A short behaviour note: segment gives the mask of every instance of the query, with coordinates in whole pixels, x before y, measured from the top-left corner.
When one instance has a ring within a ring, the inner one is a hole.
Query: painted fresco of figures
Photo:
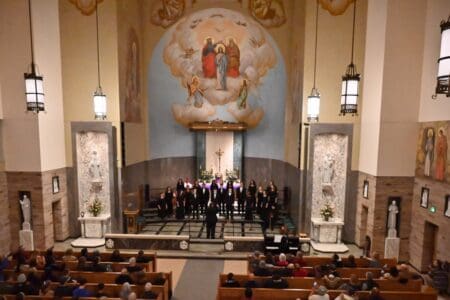
[[[446,169],[447,159],[447,149],[448,151],[447,136],[445,135],[444,128],[442,127],[438,129],[438,134],[436,142],[436,154],[435,175],[435,179],[438,180],[445,180]]]
[[[284,8],[283,1],[281,0],[249,0],[249,8],[252,16],[261,24],[266,27],[276,27],[280,26],[286,22],[286,16]]]
[[[239,71],[240,63],[240,52],[239,48],[234,39],[235,38],[229,38],[228,41],[228,45],[226,46],[226,50],[225,52],[228,59],[227,76],[234,78],[238,77],[240,75]]]
[[[212,38],[208,37],[204,46],[202,52],[202,62],[203,76],[206,78],[215,78],[216,76],[216,64],[215,60],[216,58],[215,45]]]
[[[227,81],[226,81],[228,62],[228,58],[226,54],[225,53],[225,48],[223,44],[219,44],[217,47],[217,51],[215,59],[216,67],[216,74],[217,80],[216,89],[219,90],[227,90]]]
[[[433,163],[434,143],[435,143],[434,138],[435,137],[434,130],[433,128],[426,128],[423,132],[426,133],[426,139],[424,145],[425,160],[424,167],[424,175],[426,176],[430,176],[432,161]]]
[[[156,2],[155,2],[152,8],[151,22],[155,25],[161,26],[164,28],[166,28],[173,24],[178,20],[179,20],[184,13],[185,7],[185,0],[161,0]]]
[[[193,104],[196,108],[200,108],[202,107],[205,100],[203,95],[203,91],[200,88],[200,81],[198,77],[194,76],[192,79],[190,85],[189,83],[187,84],[189,93],[188,102],[189,104]]]

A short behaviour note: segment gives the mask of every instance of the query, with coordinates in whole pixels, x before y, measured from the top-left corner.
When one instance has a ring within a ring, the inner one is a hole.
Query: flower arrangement
[[[326,203],[324,207],[320,210],[320,214],[324,219],[326,221],[333,217],[334,213],[333,209],[330,204]]]
[[[95,197],[94,201],[90,204],[89,203],[88,209],[89,213],[90,213],[95,217],[97,217],[102,212],[103,206],[98,197]]]
[[[200,167],[200,180],[203,181],[207,182],[211,181],[214,177],[212,167],[209,171],[205,169],[201,169]]]

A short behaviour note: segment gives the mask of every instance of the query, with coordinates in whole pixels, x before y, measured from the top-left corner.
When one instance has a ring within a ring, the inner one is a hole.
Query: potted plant
[[[97,196],[96,196],[94,200],[88,207],[88,211],[95,217],[97,217],[102,211],[103,206],[101,202],[100,201]]]

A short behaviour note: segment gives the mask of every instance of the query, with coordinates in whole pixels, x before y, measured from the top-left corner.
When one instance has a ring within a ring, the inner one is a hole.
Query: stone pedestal
[[[387,237],[385,240],[385,245],[384,258],[394,258],[398,259],[399,258],[400,242],[400,238],[396,237]]]
[[[312,228],[312,240],[311,244],[314,249],[321,252],[339,253],[343,253],[348,251],[348,249],[341,241],[342,228],[345,223],[340,219],[330,219],[329,221],[325,221],[320,218],[311,218]]]
[[[30,223],[26,222],[25,221],[22,225],[23,229],[19,231],[19,242],[22,247],[27,251],[34,251],[34,241],[33,232],[31,229]]]
[[[110,215],[101,215],[96,217],[91,216],[78,218],[81,224],[81,229],[82,237],[76,240],[71,243],[73,247],[96,247],[101,246],[105,244],[105,234],[110,231]]]

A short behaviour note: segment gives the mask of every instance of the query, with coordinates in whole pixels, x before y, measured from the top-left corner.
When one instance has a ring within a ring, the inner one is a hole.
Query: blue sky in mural
[[[148,70],[149,74],[147,83],[149,99],[148,111],[149,117],[150,153],[151,159],[171,157],[180,157],[195,156],[194,134],[174,120],[170,105],[175,103],[184,104],[188,96],[187,89],[182,86],[179,80],[172,75],[169,68],[163,60],[163,51],[171,36],[175,26],[172,26],[163,36],[154,49]],[[256,128],[247,131],[245,143],[245,156],[252,157],[268,158],[284,160],[284,105],[287,83],[284,61],[277,46],[268,33],[269,41],[274,47],[277,58],[277,63],[274,68],[270,69],[259,86],[259,98],[252,94],[249,95],[248,101],[252,106],[256,103],[264,108],[265,112],[264,118]],[[212,119],[218,118],[227,121],[236,121],[224,106],[216,106],[216,114]]]

